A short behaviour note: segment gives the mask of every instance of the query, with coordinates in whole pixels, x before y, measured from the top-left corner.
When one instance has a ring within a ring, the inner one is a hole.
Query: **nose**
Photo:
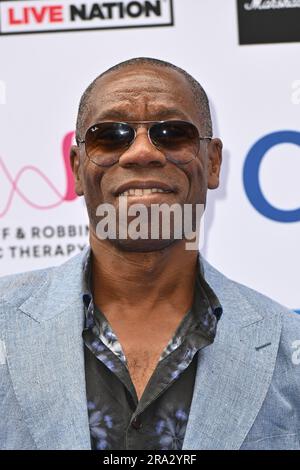
[[[143,167],[150,166],[164,166],[166,163],[166,159],[164,155],[150,140],[147,129],[145,127],[137,129],[135,139],[128,149],[123,153],[119,159],[119,165],[124,167],[139,166]]]

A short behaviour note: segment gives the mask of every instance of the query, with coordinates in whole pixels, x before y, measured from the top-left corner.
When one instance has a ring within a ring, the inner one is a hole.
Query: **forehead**
[[[190,84],[183,75],[175,70],[166,67],[148,66],[129,66],[129,67],[108,73],[98,80],[92,92],[89,102],[89,110],[87,118],[87,125],[91,125],[98,119],[157,120],[171,118],[179,118],[193,121],[196,123],[199,117],[199,111]]]

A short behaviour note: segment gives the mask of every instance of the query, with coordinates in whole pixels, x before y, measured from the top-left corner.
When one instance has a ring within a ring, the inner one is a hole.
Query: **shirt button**
[[[139,430],[142,426],[142,424],[139,418],[137,417],[133,419],[131,423],[132,427],[137,430]]]

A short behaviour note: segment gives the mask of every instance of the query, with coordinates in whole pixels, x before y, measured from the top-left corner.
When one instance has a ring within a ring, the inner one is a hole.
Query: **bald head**
[[[206,93],[200,84],[189,74],[184,70],[168,62],[150,58],[135,58],[120,63],[110,68],[98,76],[88,87],[83,94],[80,101],[77,119],[76,130],[76,135],[78,139],[82,139],[83,137],[85,119],[91,108],[93,101],[93,93],[96,86],[101,86],[100,82],[101,78],[111,73],[124,70],[131,67],[136,69],[136,74],[144,66],[152,67],[156,69],[163,68],[167,68],[174,70],[182,75],[188,83],[194,97],[196,106],[197,106],[202,129],[203,133],[208,136],[212,136],[212,124],[208,99]]]

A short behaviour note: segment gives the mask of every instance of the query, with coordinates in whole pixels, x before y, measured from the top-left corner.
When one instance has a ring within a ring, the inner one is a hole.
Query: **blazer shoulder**
[[[51,267],[51,268],[40,269],[32,271],[23,272],[21,273],[8,275],[0,278],[0,303],[7,303],[14,306],[18,306],[22,303],[33,293],[48,281],[49,273],[55,268]]]
[[[0,278],[0,321],[4,313],[10,311],[10,316],[15,311],[20,310],[30,317],[38,321],[55,315],[63,310],[70,302],[77,301],[81,293],[82,283],[82,275],[89,252],[89,247],[86,247],[83,251],[68,259],[62,264],[42,269],[15,274]]]
[[[300,315],[297,314],[281,304],[265,295],[253,289],[235,281],[229,278],[220,272],[206,261],[202,259],[203,266],[206,279],[219,297],[222,304],[222,300],[229,304],[246,303],[250,304],[256,312],[264,318],[269,317],[276,315],[282,316],[282,321],[287,325],[291,323],[295,324],[298,329],[300,325]]]
[[[74,276],[74,272],[81,268],[84,264],[90,252],[89,245],[83,251],[69,258],[62,264],[41,269],[0,277],[0,303],[4,302],[14,305],[19,305],[32,295],[37,293],[38,290],[56,280],[55,288],[58,288],[62,280],[67,285],[68,280],[72,281]]]

